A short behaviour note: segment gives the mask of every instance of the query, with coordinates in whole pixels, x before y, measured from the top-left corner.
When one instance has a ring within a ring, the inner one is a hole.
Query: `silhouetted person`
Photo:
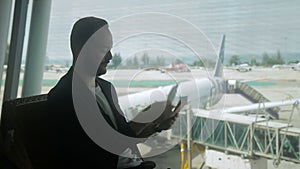
[[[127,136],[137,138],[145,138],[157,132],[164,130],[169,129],[175,120],[176,116],[167,120],[163,119],[156,120],[156,122],[162,122],[161,124],[155,123],[152,126],[145,123],[140,123],[133,121],[127,122],[119,105],[118,100],[114,86],[109,82],[99,77],[106,73],[108,64],[112,58],[110,50],[112,47],[112,37],[106,20],[95,17],[85,17],[80,19],[74,24],[71,35],[71,48],[73,56],[73,64],[68,72],[62,77],[54,88],[52,88],[48,94],[48,105],[51,112],[49,119],[49,129],[51,130],[48,135],[52,138],[52,143],[51,147],[55,153],[54,160],[48,162],[53,168],[76,169],[99,169],[103,168],[112,169],[117,168],[119,156],[98,145],[84,129],[76,113],[78,107],[82,106],[76,103],[83,104],[83,112],[93,112],[91,107],[93,100],[88,100],[92,98],[96,99],[97,109],[104,118],[111,128]],[[157,102],[150,105],[154,108],[164,106],[163,114],[172,113],[173,106],[168,102]],[[131,167],[140,168],[154,168],[156,164],[149,162],[137,163]],[[110,133],[99,133],[99,139],[104,138]],[[116,142],[116,146],[123,141],[116,139],[110,141]],[[136,145],[128,148],[136,153]],[[99,124],[104,126],[106,124]]]

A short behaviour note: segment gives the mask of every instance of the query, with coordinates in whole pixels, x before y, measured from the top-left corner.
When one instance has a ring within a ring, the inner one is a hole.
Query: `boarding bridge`
[[[240,94],[249,100],[254,103],[265,102],[269,102],[270,100],[268,99],[259,92],[252,87],[246,83],[241,82],[237,81],[237,84],[236,93],[238,93]],[[265,110],[272,116],[272,118],[278,119],[279,117],[278,113],[280,110],[280,108],[278,107],[273,107]]]
[[[241,95],[253,103],[258,103],[269,102],[270,100],[268,99],[255,89],[246,83],[234,80],[228,80],[227,83],[227,92],[232,93],[236,93]],[[279,113],[280,109],[279,107],[272,107],[274,108],[269,108],[265,110],[270,114],[272,118],[277,119],[279,118],[278,111]]]
[[[219,112],[213,112],[197,109],[190,109],[180,113],[179,118],[174,125],[172,132],[173,139],[187,140],[188,136],[188,123],[187,114],[190,113],[190,122],[191,124],[190,137],[193,144],[199,144],[205,146],[206,150],[211,149],[228,154],[234,154],[246,159],[255,159],[259,158],[272,159],[274,160],[274,165],[279,165],[280,161],[284,160],[297,163],[300,163],[300,128],[296,128],[288,124],[271,121],[264,118],[255,117],[232,114],[223,114]]]

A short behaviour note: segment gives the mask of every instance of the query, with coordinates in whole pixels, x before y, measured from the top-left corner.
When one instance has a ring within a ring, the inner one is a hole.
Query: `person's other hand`
[[[140,137],[147,137],[155,133],[156,132],[161,132],[159,131],[170,129],[175,122],[178,116],[178,114],[183,107],[186,103],[181,102],[181,99],[178,104],[175,106],[172,105],[171,102],[167,101],[156,102],[148,106],[140,113],[135,117],[133,121],[130,122],[130,123],[132,127],[136,132],[136,134]]]

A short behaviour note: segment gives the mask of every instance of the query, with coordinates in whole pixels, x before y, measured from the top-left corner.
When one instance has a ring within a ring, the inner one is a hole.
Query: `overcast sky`
[[[93,15],[105,18],[112,25],[127,17],[133,16],[136,21],[116,28],[112,26],[112,32],[114,37],[125,33],[128,38],[115,46],[113,51],[122,53],[122,55],[128,57],[144,50],[154,49],[163,53],[168,53],[172,55],[195,55],[192,50],[199,50],[199,53],[206,48],[206,52],[218,48],[222,34],[226,34],[226,47],[225,51],[226,55],[241,54],[261,55],[264,52],[274,53],[279,50],[283,53],[300,53],[300,0],[152,0],[150,1],[140,0],[52,0],[52,6],[49,31],[47,55],[50,59],[56,58],[67,59],[71,59],[71,53],[69,47],[69,36],[72,25],[78,18],[89,15]],[[144,32],[138,36],[134,36],[130,34],[132,30],[139,29],[141,25],[147,26],[162,32],[156,32],[153,34],[147,34]],[[151,20],[151,15],[140,15],[145,12],[159,13],[163,16],[161,18],[155,14]],[[183,33],[180,39],[172,33]],[[197,43],[195,46],[189,47],[191,43]],[[166,35],[166,31],[171,33]]]

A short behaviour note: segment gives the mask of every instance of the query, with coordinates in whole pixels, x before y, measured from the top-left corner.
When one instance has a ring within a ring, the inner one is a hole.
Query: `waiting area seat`
[[[51,140],[47,134],[48,127],[47,124],[49,123],[47,118],[49,114],[47,106],[47,93],[39,95],[5,101],[3,102],[0,126],[1,144],[1,152],[2,159],[6,160],[14,165],[19,169],[34,169],[45,168],[51,161],[50,154],[51,156],[51,149],[48,145]],[[6,162],[2,162],[3,165]]]

